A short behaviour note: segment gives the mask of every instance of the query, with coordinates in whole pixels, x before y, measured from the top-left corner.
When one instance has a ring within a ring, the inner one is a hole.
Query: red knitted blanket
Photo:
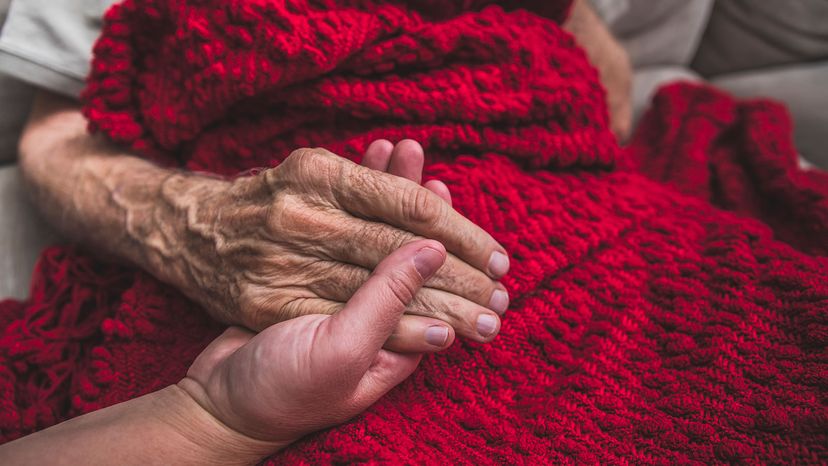
[[[458,210],[492,233],[513,255],[513,269],[504,282],[514,297],[499,337],[489,346],[460,341],[444,353],[428,356],[414,375],[364,414],[345,425],[308,437],[268,462],[318,463],[371,461],[397,463],[605,463],[828,462],[828,176],[798,170],[786,110],[768,101],[740,102],[706,87],[679,85],[661,90],[629,148],[620,151],[608,131],[603,89],[583,53],[557,24],[566,13],[567,1],[521,2],[528,11],[503,2],[460,0],[129,0],[109,11],[86,95],[86,111],[93,128],[155,160],[228,175],[276,164],[297,146],[320,145],[355,160],[373,138],[417,138],[429,157],[427,174],[449,184]],[[9,440],[76,415],[143,394],[179,380],[196,354],[222,329],[178,293],[138,270],[101,262],[75,248],[55,247],[42,254],[29,300],[0,302],[0,436]]]

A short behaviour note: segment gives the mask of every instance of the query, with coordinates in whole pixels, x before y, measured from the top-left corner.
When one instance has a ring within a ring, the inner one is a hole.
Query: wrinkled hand
[[[383,261],[368,280],[336,315],[306,315],[269,327],[257,335],[236,327],[230,328],[199,355],[179,386],[196,400],[198,404],[227,427],[251,439],[253,444],[265,444],[261,454],[272,453],[308,433],[344,422],[367,408],[413,372],[421,358],[421,354],[399,354],[381,348],[423,284],[445,261],[446,250],[436,241],[420,240],[403,246]]]
[[[303,149],[295,151],[278,167],[230,182],[185,176],[171,178],[165,185],[165,196],[187,219],[183,234],[188,238],[173,282],[223,321],[259,330],[277,322],[311,314],[335,314],[367,279],[371,271],[383,258],[404,244],[418,238],[437,239],[450,253],[443,267],[416,296],[385,347],[404,352],[436,351],[452,343],[455,333],[482,342],[490,341],[499,332],[499,316],[508,306],[508,295],[497,280],[508,271],[509,264],[503,248],[487,233],[452,209],[447,188],[436,180],[420,186],[423,159],[422,148],[414,141],[403,141],[395,147],[385,140],[370,145],[362,167],[322,149]]]

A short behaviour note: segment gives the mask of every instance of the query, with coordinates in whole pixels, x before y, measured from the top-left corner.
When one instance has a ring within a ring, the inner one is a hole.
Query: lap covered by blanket
[[[129,0],[109,11],[85,97],[91,128],[157,162],[227,175],[276,164],[298,146],[322,146],[354,160],[374,138],[415,138],[426,147],[428,176],[444,180],[451,189],[456,209],[494,235],[512,253],[512,271],[503,281],[514,299],[497,340],[487,346],[459,340],[447,352],[428,356],[413,376],[352,422],[309,436],[267,461],[280,462],[497,463],[709,463],[742,461],[819,463],[828,460],[828,176],[798,170],[788,115],[774,102],[739,102],[711,88],[680,84],[661,90],[629,147],[620,150],[608,130],[604,92],[585,55],[558,25],[567,12],[567,2],[501,2],[446,0],[393,1],[357,0]],[[54,247],[42,254],[29,300],[0,302],[0,435],[6,441],[78,415],[159,389],[182,378],[191,360],[223,329],[177,292],[137,269],[105,262],[73,247]]]

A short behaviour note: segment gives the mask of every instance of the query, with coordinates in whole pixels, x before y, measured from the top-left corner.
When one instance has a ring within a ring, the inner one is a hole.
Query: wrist
[[[174,170],[165,170],[157,178],[151,197],[144,204],[134,203],[127,206],[127,232],[130,240],[138,246],[135,261],[143,268],[159,279],[175,287],[190,298],[208,308],[213,304],[220,307],[226,302],[219,296],[208,296],[210,289],[204,286],[203,280],[218,263],[214,253],[216,239],[211,236],[216,220],[216,206],[222,203],[215,200],[224,196],[230,183],[222,179]]]
[[[185,463],[199,464],[244,465],[255,464],[263,458],[284,448],[288,444],[264,441],[247,436],[227,426],[208,411],[185,389],[178,385],[173,385],[154,393],[157,397],[155,414],[162,425],[169,429],[170,435],[166,436],[175,445],[170,447],[178,450],[172,457],[188,459]]]
[[[246,465],[255,464],[281,447],[246,437],[229,429],[203,409],[183,390],[176,386],[171,386],[159,391],[80,416],[0,446],[0,463],[26,465],[52,464],[59,465],[92,464],[165,464],[188,465]]]

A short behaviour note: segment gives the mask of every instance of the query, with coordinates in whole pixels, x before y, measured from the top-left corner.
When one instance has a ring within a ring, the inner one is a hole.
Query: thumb
[[[337,342],[339,354],[347,354],[356,360],[348,362],[360,364],[367,370],[381,348],[397,325],[403,312],[423,285],[443,264],[446,258],[446,250],[439,242],[431,240],[418,240],[402,246],[383,260],[376,268],[371,276],[340,311],[325,322],[332,341]]]

